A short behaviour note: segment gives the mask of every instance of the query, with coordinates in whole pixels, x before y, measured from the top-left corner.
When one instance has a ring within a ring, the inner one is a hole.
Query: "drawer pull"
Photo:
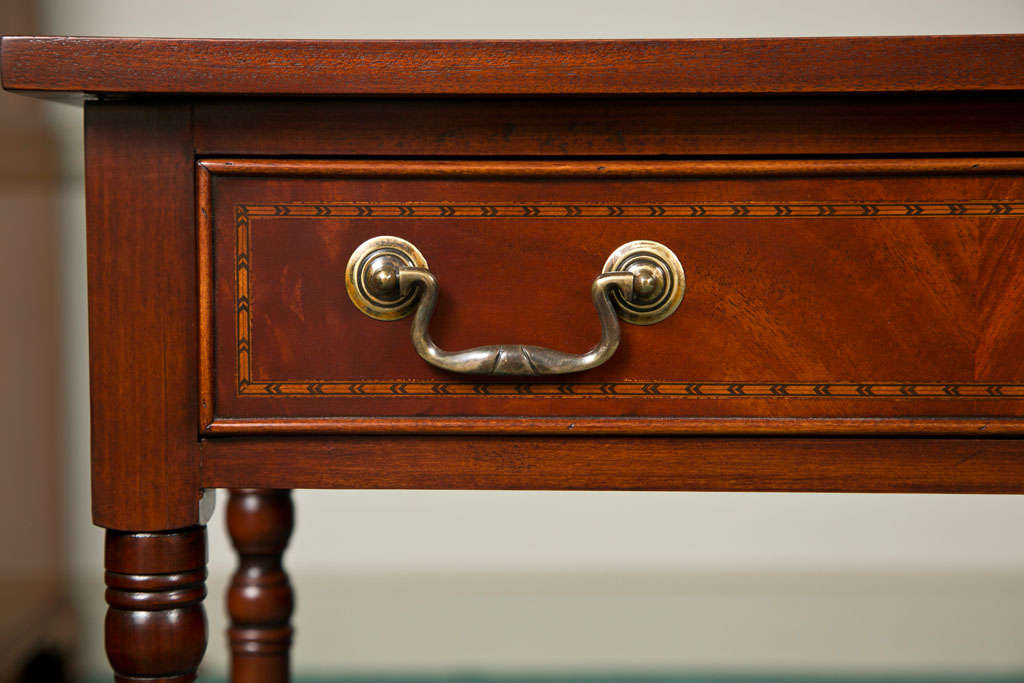
[[[619,317],[633,324],[652,324],[664,319],[676,310],[685,293],[685,273],[675,254],[665,246],[653,241],[639,240],[622,245],[609,256],[601,273],[594,279],[591,291],[602,329],[599,343],[583,354],[574,354],[537,346],[518,344],[487,345],[458,351],[446,351],[437,346],[429,334],[429,325],[438,299],[438,283],[418,248],[400,238],[382,235],[365,242],[352,253],[346,272],[346,287],[353,302],[365,315],[382,320],[396,320],[414,312],[411,334],[414,348],[422,358],[435,367],[462,374],[533,376],[579,372],[601,365],[615,353],[620,341]]]

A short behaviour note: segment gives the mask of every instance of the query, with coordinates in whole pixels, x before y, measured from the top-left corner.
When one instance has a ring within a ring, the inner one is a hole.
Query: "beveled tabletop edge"
[[[999,35],[651,40],[402,40],[269,40],[4,36],[0,47],[0,75],[4,89],[33,93],[59,92],[125,95],[385,96],[690,95],[967,92],[1024,90],[1024,34]]]

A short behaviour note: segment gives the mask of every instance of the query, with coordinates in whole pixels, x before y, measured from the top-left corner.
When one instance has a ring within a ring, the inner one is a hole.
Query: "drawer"
[[[207,159],[197,165],[200,251],[200,428],[208,435],[265,432],[485,432],[604,433],[968,431],[995,433],[1019,430],[1024,416],[1024,164],[1014,159],[887,159],[700,161],[494,161]],[[653,325],[621,324],[619,348],[604,364],[581,372],[554,376],[507,377],[456,373],[430,365],[417,354],[410,337],[411,319],[379,321],[357,309],[346,290],[346,266],[359,245],[376,236],[396,236],[416,246],[439,285],[438,305],[428,328],[440,349],[457,350],[489,344],[528,344],[581,354],[602,336],[590,288],[611,253],[627,242],[650,239],[672,250],[685,270],[685,294],[675,312]]]

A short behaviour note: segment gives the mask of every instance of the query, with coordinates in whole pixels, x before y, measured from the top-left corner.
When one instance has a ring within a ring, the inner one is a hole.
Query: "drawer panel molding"
[[[785,232],[788,223],[868,221],[949,221],[952,229],[982,231],[992,220],[1014,225],[1024,216],[1024,196],[919,197],[914,200],[826,198],[831,183],[850,177],[981,175],[997,176],[1024,173],[1021,159],[996,159],[774,160],[711,162],[666,161],[552,162],[273,160],[203,160],[198,165],[201,329],[201,431],[208,434],[317,431],[343,433],[480,431],[688,433],[692,432],[881,433],[920,432],[995,435],[1024,432],[1024,377],[956,379],[824,376],[813,379],[749,376],[692,379],[618,378],[504,381],[369,374],[356,377],[268,376],[254,363],[254,288],[260,280],[253,261],[255,223],[296,220],[389,226],[377,232],[401,231],[401,225],[460,224],[508,226],[537,222],[554,226],[580,224],[573,234],[586,236],[588,227],[623,221],[640,229],[660,221],[683,226],[679,221],[769,222]],[[246,201],[215,207],[213,183],[215,178],[271,178],[301,184],[307,178],[401,181],[441,180],[446,183],[553,178],[611,183],[618,179],[696,179],[820,178],[822,200],[792,199],[773,201],[501,201],[353,199],[290,200]],[[691,412],[671,409],[648,415],[619,411],[592,414],[569,407],[566,415],[528,417],[520,413],[523,402],[565,401],[584,403],[688,402],[709,399],[747,405],[767,401],[793,406],[807,401],[827,404],[830,409],[802,414],[799,408]],[[217,250],[230,243],[233,270],[230,341],[217,337],[214,264]],[[215,408],[228,371],[235,399],[325,402],[325,409],[271,410],[263,414],[222,414]],[[454,403],[454,407],[406,415],[393,408],[393,400]],[[336,414],[330,402],[337,399],[374,404],[366,415]],[[214,339],[233,348],[233,365],[216,372]],[[492,401],[499,405],[478,415],[460,408],[468,398],[476,407]],[[1017,406],[1012,414],[985,414],[985,403]],[[1002,276],[1023,283],[1024,276],[1004,263]],[[229,223],[216,221],[230,211],[232,235],[214,238]],[[877,414],[847,407],[874,403],[886,408]],[[964,405],[963,409],[932,410],[935,402]]]

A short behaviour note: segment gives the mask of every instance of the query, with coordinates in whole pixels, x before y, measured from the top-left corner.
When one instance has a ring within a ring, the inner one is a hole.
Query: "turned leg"
[[[106,651],[117,682],[182,683],[193,681],[207,643],[207,624],[202,602],[206,594],[206,540],[205,527],[198,526],[176,531],[136,533],[107,530],[105,543],[106,597],[108,608],[105,624]]]
[[[290,490],[248,489],[232,489],[227,508],[227,522],[229,534],[239,556],[239,564],[227,593],[227,606],[231,624],[228,633],[232,655],[231,680],[235,683],[283,683],[289,679],[289,653],[292,637],[290,621],[294,603],[293,591],[281,561],[293,527],[293,508]]]

